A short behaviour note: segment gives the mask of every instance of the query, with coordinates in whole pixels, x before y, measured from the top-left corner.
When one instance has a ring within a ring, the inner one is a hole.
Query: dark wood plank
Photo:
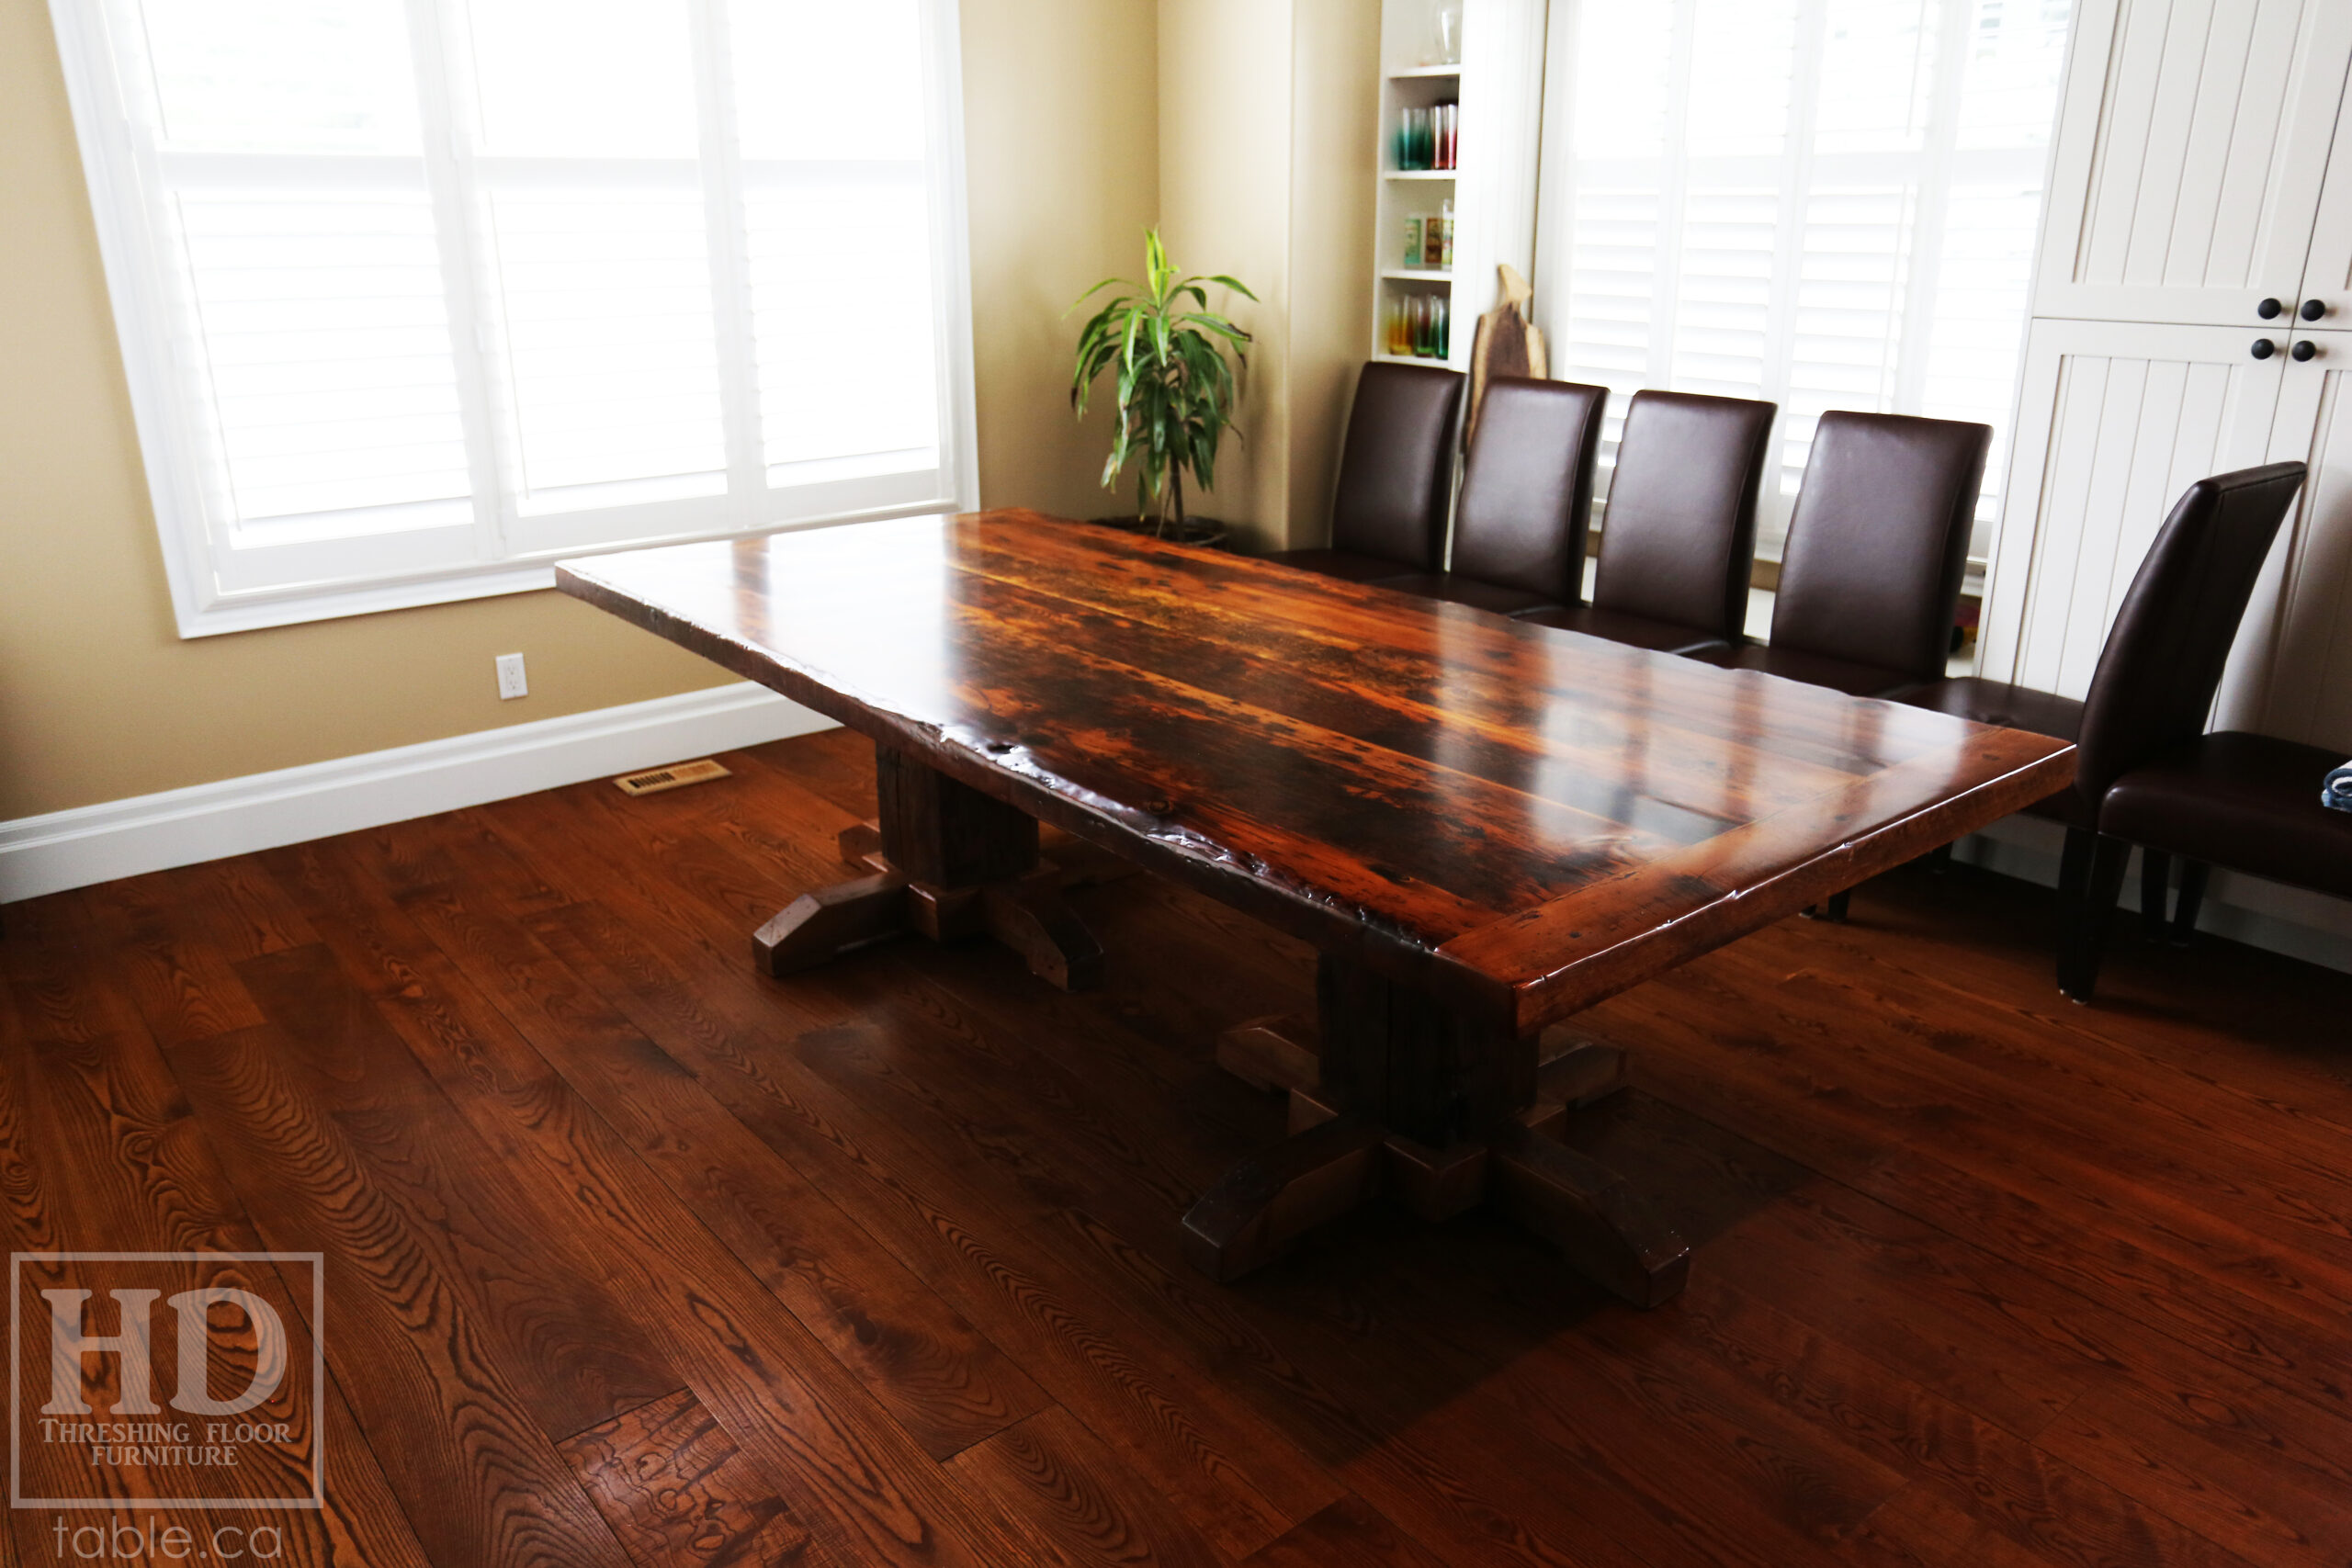
[[[110,890],[12,906],[0,970],[0,1215],[15,1249],[267,1246],[278,1206],[345,1162],[349,1213],[413,1215],[458,1148],[477,1176],[450,1212],[460,1232],[527,1214],[510,1299],[560,1296],[584,1278],[686,1390],[605,1417],[600,1442],[752,1510],[782,1501],[800,1562],[999,1563],[1207,1552],[1206,1561],[1792,1568],[2279,1568],[2343,1562],[2352,1419],[2324,1373],[2346,1268],[2352,1066],[2341,1046],[2352,981],[2215,942],[2179,954],[2120,938],[2100,1008],[2057,1006],[2047,980],[2045,894],[1969,874],[1890,876],[1860,892],[1850,926],[1779,925],[1603,1004],[1589,1027],[1627,1049],[1633,1089],[1565,1122],[1568,1146],[1639,1182],[1700,1250],[1689,1290],[1657,1314],[1618,1309],[1529,1237],[1478,1213],[1434,1225],[1375,1206],[1238,1290],[1193,1276],[1167,1218],[1283,1123],[1280,1105],[1216,1069],[1217,1032],[1313,1002],[1313,955],[1295,940],[1170,882],[1138,877],[1069,896],[1108,948],[1101,991],[1048,992],[1001,949],[900,943],[781,984],[748,972],[742,933],[799,890],[842,877],[837,833],[875,813],[870,742],[839,731],[737,755],[722,784],[633,803],[599,783]],[[545,1446],[541,1406],[577,1402],[578,1374],[506,1338],[479,1284],[417,1236],[387,1253],[420,1309],[356,1272],[329,1296],[331,1512],[290,1562],[621,1562],[621,1545],[567,1443]],[[356,993],[388,1029],[346,1062],[311,1039],[202,1033],[217,985],[145,987],[109,927],[142,909],[168,972],[260,978],[332,953],[349,995],[316,1003],[333,1043]],[[1140,560],[1125,604],[1170,625],[1182,615]],[[1246,570],[1215,601],[1227,638],[1258,609]],[[54,1559],[45,1517],[23,1515],[15,1561]],[[1485,630],[1468,622],[1423,625],[1418,660]]]
[[[997,1216],[969,1159],[941,1167],[942,1149],[922,1145],[778,1055],[769,1043],[804,1029],[778,1012],[821,1004],[854,970],[795,982],[789,997],[737,971],[709,968],[710,950],[671,931],[648,936],[636,918],[613,923],[611,939],[621,947],[609,990],[638,1026],[689,1067],[737,1118],[806,1173],[997,1344],[1012,1353],[1052,1396],[1092,1425],[1126,1429],[1136,1461],[1229,1551],[1242,1555],[1337,1495],[1313,1467],[1237,1413],[1214,1383],[1171,1363],[1091,1280]],[[705,965],[707,984],[688,991],[668,964]],[[919,1017],[893,1011],[893,1028],[926,1030]]]
[[[862,1563],[981,1564],[1001,1550],[996,1520],[967,1506],[908,1435],[670,1192],[430,942],[415,940],[404,917],[368,897],[362,880],[332,875],[332,845],[305,888],[340,888],[345,895],[359,973],[374,974],[393,943],[405,953],[377,994],[389,1021],[469,1130],[493,1149],[537,1208],[542,1234],[571,1238],[582,1256],[575,1267],[594,1268],[630,1306],[648,1353],[682,1371],[704,1404],[793,1487],[794,1508],[829,1559]],[[337,924],[314,905],[311,918],[324,929]]]
[[[1889,1466],[1918,1470],[1959,1509],[2028,1549],[2075,1562],[2230,1564],[2236,1557],[2213,1540],[2037,1443],[2027,1443],[1947,1404],[1833,1341],[1798,1327],[1733,1288],[1701,1280],[1702,1295],[1674,1335],[1653,1334],[1646,1322],[1630,1319],[1601,1324],[1594,1338],[1622,1358],[1674,1369],[1726,1398],[1763,1395]]]
[[[97,935],[100,919],[84,897],[71,894],[10,908],[11,941],[0,946],[0,1187],[11,1252],[258,1252],[265,1247],[223,1175],[177,1084],[120,992]],[[424,1557],[336,1382],[329,1380],[324,1408],[301,1419],[324,1422],[327,1443],[326,1507],[298,1517],[281,1537],[288,1563],[357,1561],[422,1564]],[[243,1282],[281,1304],[290,1365],[310,1367],[313,1343],[308,1280],[279,1276],[277,1288],[236,1276],[270,1264],[191,1266],[184,1283]],[[241,1474],[214,1478],[230,1495],[300,1494],[310,1473],[296,1467],[265,1468],[266,1455],[256,1450]],[[31,1510],[10,1515],[34,1562],[55,1558],[55,1540],[32,1536],[56,1517]],[[75,1280],[74,1266],[28,1262],[48,1288],[107,1287],[125,1280]],[[205,1514],[165,1507],[141,1516],[160,1527],[201,1528]],[[234,1387],[239,1372],[224,1367],[219,1386]]]
[[[558,954],[602,968],[596,942],[628,944],[608,917],[571,906],[535,916],[529,931],[486,914],[443,892],[418,896],[404,909],[466,977],[505,998],[504,1014],[575,1090],[645,1159],[745,1263],[932,1453],[944,1459],[1044,1406],[1046,1398],[1023,1372],[910,1274],[874,1251],[834,1204],[699,1089],[694,1077],[629,1024]]]
[[[1166,1498],[1135,1476],[1116,1451],[1057,1404],[957,1455],[948,1467],[970,1490],[1002,1499],[1043,1559],[1079,1568],[1102,1564],[1165,1565],[1169,1568],[1219,1568],[1227,1560]]]
[[[324,1252],[334,1318],[328,1359],[365,1428],[381,1436],[381,1462],[435,1568],[537,1564],[623,1568],[628,1560],[532,1412],[570,1393],[566,1386],[517,1385],[500,1363],[503,1336],[482,1318],[472,1287],[445,1270],[432,1237],[373,1187],[361,1162],[332,1122],[315,1112],[284,1066],[301,1048],[273,1025],[182,1046],[173,1064],[258,1227],[273,1249]]]
[[[1658,1060],[1667,1092],[1819,1165],[1821,1153],[1783,1140],[1808,1136],[1793,1121],[1786,1131],[1765,1125],[1774,1101],[1805,1103],[1813,1125],[1837,1122],[1904,1128],[1904,1135],[1843,1175],[1858,1188],[1996,1252],[2030,1238],[2047,1254],[2044,1267],[2074,1290],[2234,1362],[2251,1373],[2341,1403],[2352,1390],[2352,1366],[2336,1353],[2336,1308],[2352,1280],[2325,1256],[2337,1243],[2315,1235],[2283,1269],[2278,1242],[2246,1233],[2245,1217],[2261,1213],[2258,1155],[2214,1164],[2205,1191],[2245,1193],[2227,1220],[2202,1215],[2193,1183],[2174,1200],[2120,1176],[2148,1156],[2101,1152],[2111,1144],[2132,1145],[2121,1120],[2064,1090],[2021,1098],[2002,1076],[1966,1061],[1971,1029],[1991,1029],[1922,1008],[1918,1051],[1894,1050],[1911,1005],[1897,999],[1860,1027],[1830,1022],[1854,1014],[1819,996],[1804,971],[1773,975],[1724,954],[1719,976],[1678,976],[1670,988],[1695,1017],[1713,1021],[1687,1033],[1688,1061]],[[2310,1215],[2317,1179],[2285,1176],[2298,1212]],[[2159,1139],[2145,1145],[2170,1165],[2196,1164],[2199,1155]],[[2115,1224],[2119,1210],[2145,1213],[2153,1223],[2136,1230]],[[1820,1051],[1792,1051],[1788,1041],[1822,1042]],[[1983,1058],[2016,1059],[1988,1043]]]
[[[1250,1568],[1442,1568],[1442,1560],[1399,1529],[1362,1499],[1350,1495],[1330,1506],[1246,1560]]]
[[[1951,1563],[1973,1568],[2052,1568],[2071,1559],[2038,1552],[1963,1509],[1933,1487],[1917,1482],[1889,1500],[1866,1519],[1849,1542],[1849,1554],[1857,1562],[1876,1568],[1915,1568],[1924,1564]]]
[[[2172,1400],[2143,1387],[2121,1386],[2095,1390],[2069,1407],[2038,1440],[2037,1447],[2253,1562],[2290,1559],[2328,1563],[2352,1560],[2352,1512],[2341,1506],[2352,1476],[2352,1448],[2346,1431],[2298,1417],[2283,1402]]]
[[[575,560],[559,570],[560,587],[867,732],[888,751],[1412,982],[1523,1033],[1994,819],[2064,784],[2073,765],[2064,744],[1783,682],[1757,680],[1246,560],[1125,538],[1018,512],[925,519]],[[1342,682],[1299,677],[1300,661],[1232,647],[1225,605],[1244,600],[1283,632],[1349,648],[1356,665]],[[1722,782],[1717,812],[1697,813],[1659,801],[1659,776]],[[1366,693],[1374,704],[1411,722],[1367,726]]]
[[[232,926],[232,939],[243,934],[222,888],[200,868],[187,868],[93,888],[87,896],[97,920],[92,935],[113,953],[134,1002],[158,1043],[167,1048],[180,1042],[258,1024],[266,1021],[230,968],[231,953],[210,929],[216,921]]]
[[[323,1131],[331,1123],[351,1182],[364,1184],[403,1216],[407,1228],[469,1299],[550,1442],[676,1390],[685,1378],[652,1347],[639,1319],[571,1248],[553,1235],[493,1145],[456,1131],[442,1095],[327,950],[315,946],[248,961],[239,971],[279,1026],[274,1066]],[[430,1139],[417,1137],[414,1128],[438,1123],[445,1129]]]
[[[560,1445],[598,1507],[641,1568],[780,1568],[802,1559],[810,1541],[771,1481],[690,1392],[683,1390],[568,1438]]]

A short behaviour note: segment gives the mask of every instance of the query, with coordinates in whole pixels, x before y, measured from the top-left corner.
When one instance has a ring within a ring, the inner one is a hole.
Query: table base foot
[[[778,977],[820,964],[849,950],[899,934],[907,925],[907,879],[886,871],[841,883],[804,895],[763,925],[752,937],[755,964],[762,973]]]
[[[1652,1308],[1677,1295],[1686,1283],[1690,1248],[1681,1236],[1622,1178],[1594,1160],[1554,1140],[1544,1129],[1521,1123],[1503,1128],[1491,1149],[1487,1196],[1509,1215],[1557,1247],[1578,1271],[1634,1306]]]
[[[1097,939],[1062,898],[1055,874],[1048,871],[1023,879],[990,885],[981,890],[980,911],[989,933],[1023,956],[1034,975],[1066,991],[1083,991],[1102,985],[1104,953]]]
[[[1307,1232],[1384,1193],[1423,1219],[1441,1222],[1488,1202],[1555,1247],[1578,1271],[1636,1307],[1657,1307],[1680,1292],[1687,1279],[1689,1245],[1622,1176],[1555,1140],[1568,1114],[1565,1106],[1539,1107],[1500,1129],[1490,1141],[1437,1148],[1338,1112],[1309,1090],[1291,1091],[1289,1137],[1263,1154],[1235,1167],[1185,1217],[1182,1235],[1188,1258],[1209,1278],[1227,1283],[1281,1258]]]
[[[1295,1134],[1269,1150],[1234,1168],[1192,1207],[1183,1220],[1182,1239],[1187,1258],[1204,1275],[1227,1283],[1284,1255],[1302,1235],[1356,1208],[1378,1189],[1384,1130],[1345,1118],[1334,1118]]]
[[[1563,1026],[1548,1028],[1535,1043],[1534,1104],[1486,1137],[1441,1148],[1340,1111],[1322,1078],[1321,1023],[1315,1013],[1298,1012],[1252,1020],[1223,1032],[1216,1046],[1219,1066],[1252,1085],[1289,1095],[1288,1139],[1263,1156],[1237,1168],[1195,1206],[1184,1224],[1188,1256],[1211,1278],[1228,1281],[1283,1255],[1307,1230],[1383,1193],[1426,1220],[1441,1221],[1489,1202],[1557,1247],[1578,1270],[1634,1305],[1654,1307],[1679,1292],[1687,1275],[1689,1247],[1623,1177],[1557,1141],[1572,1111],[1594,1104],[1627,1088],[1626,1053]]]
[[[1099,942],[1060,896],[1061,873],[1052,865],[977,885],[950,887],[908,877],[883,852],[880,823],[868,821],[843,829],[837,839],[842,858],[870,874],[806,894],[760,929],[753,938],[755,962],[761,972],[777,977],[816,966],[853,949],[910,931],[942,942],[989,936],[1021,954],[1035,976],[1066,991],[1086,990],[1102,984],[1104,957]]]

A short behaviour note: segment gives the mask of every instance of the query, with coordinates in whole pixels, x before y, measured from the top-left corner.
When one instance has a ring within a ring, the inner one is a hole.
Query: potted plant
[[[1257,296],[1230,276],[1179,276],[1156,230],[1147,231],[1145,282],[1109,278],[1079,297],[1073,311],[1108,288],[1121,290],[1089,321],[1079,336],[1071,390],[1072,407],[1083,418],[1093,385],[1105,372],[1114,372],[1118,423],[1101,482],[1111,489],[1131,461],[1138,464],[1136,517],[1117,523],[1184,542],[1213,543],[1224,536],[1221,525],[1186,516],[1183,481],[1188,471],[1199,491],[1213,485],[1216,455],[1239,396],[1236,369],[1245,365],[1250,334],[1210,310],[1204,285],[1217,284],[1254,301]]]

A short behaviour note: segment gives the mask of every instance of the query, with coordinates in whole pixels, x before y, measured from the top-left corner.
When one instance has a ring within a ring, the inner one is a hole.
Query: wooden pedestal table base
[[[944,942],[989,935],[1023,955],[1034,974],[1064,990],[1085,990],[1102,983],[1101,945],[1060,897],[1068,879],[1060,867],[1041,861],[1037,823],[1024,814],[887,748],[877,748],[877,778],[882,811],[878,819],[844,829],[840,837],[842,858],[869,874],[805,894],[753,934],[754,959],[762,972],[777,977],[820,964],[847,951],[910,931]]]
[[[1634,1304],[1653,1307],[1679,1293],[1687,1274],[1688,1245],[1622,1177],[1560,1142],[1570,1112],[1624,1088],[1623,1053],[1556,1028],[1531,1040],[1514,1040],[1459,1017],[1404,987],[1327,954],[1318,977],[1320,1024],[1306,1015],[1284,1015],[1239,1025],[1219,1040],[1219,1062],[1249,1082],[1290,1093],[1290,1137],[1234,1168],[1187,1213],[1183,1232],[1189,1258],[1210,1278],[1230,1281],[1282,1256],[1305,1233],[1385,1192],[1425,1218],[1442,1220],[1490,1202],[1557,1247],[1580,1271]]]
[[[1296,1137],[1227,1178],[1186,1222],[1202,1267],[1228,1279],[1273,1256],[1302,1230],[1382,1189],[1433,1213],[1484,1201],[1510,1209],[1635,1301],[1671,1294],[1685,1248],[1622,1180],[1545,1135],[1565,1079],[1615,1082],[1608,1055],[1545,1055],[1539,1030],[2065,788],[2075,773],[2069,743],[1527,625],[1295,569],[1014,511],[964,517],[918,517],[625,552],[560,564],[560,587],[876,739],[881,812],[854,882],[809,896],[761,933],[762,964],[781,973],[898,931],[994,932],[1059,984],[1086,985],[1100,957],[1039,873],[1039,821],[1204,895],[1323,951],[1318,1045],[1298,1052],[1273,1029],[1234,1050],[1259,1080],[1305,1090]]]

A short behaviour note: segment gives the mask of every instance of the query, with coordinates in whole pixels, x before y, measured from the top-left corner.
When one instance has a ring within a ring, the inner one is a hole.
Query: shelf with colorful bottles
[[[1389,295],[1385,303],[1385,338],[1379,357],[1391,360],[1419,360],[1442,362],[1451,355],[1451,304],[1449,289],[1406,290]]]
[[[1492,303],[1496,264],[1532,267],[1535,153],[1544,36],[1544,0],[1384,0],[1372,356],[1466,367],[1475,319]]]

